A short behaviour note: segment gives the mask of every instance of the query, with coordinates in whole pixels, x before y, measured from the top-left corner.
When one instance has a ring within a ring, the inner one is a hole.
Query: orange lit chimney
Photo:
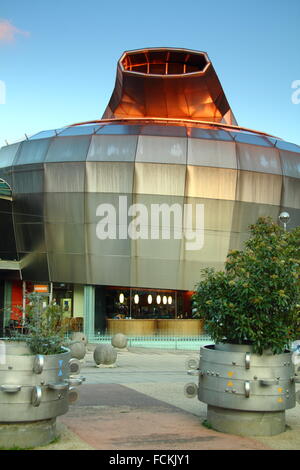
[[[164,118],[197,120],[230,124],[237,124],[216,73],[206,53],[184,49],[166,48],[152,48],[125,52],[118,63],[116,82],[114,90],[108,105],[103,115],[103,119],[138,118]]]

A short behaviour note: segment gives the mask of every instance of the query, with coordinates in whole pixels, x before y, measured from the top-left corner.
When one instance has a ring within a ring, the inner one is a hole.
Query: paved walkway
[[[118,352],[117,366],[113,368],[99,368],[95,366],[92,355],[93,345],[89,345],[89,350],[81,372],[86,378],[86,382],[79,388],[80,398],[70,409],[68,413],[57,420],[62,437],[58,442],[47,447],[47,449],[78,449],[135,450],[149,449],[154,450],[202,450],[225,449],[239,450],[258,449],[300,449],[300,410],[295,409],[287,412],[287,423],[291,428],[279,436],[255,439],[229,435],[213,431],[202,425],[206,417],[206,405],[196,399],[189,399],[184,396],[183,388],[185,383],[194,382],[196,377],[187,376],[185,364],[188,358],[196,358],[198,354],[192,351],[170,351],[139,349]]]

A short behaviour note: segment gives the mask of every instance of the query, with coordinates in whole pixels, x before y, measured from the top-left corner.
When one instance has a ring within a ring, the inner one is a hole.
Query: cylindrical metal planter
[[[218,431],[243,435],[274,435],[285,431],[285,410],[295,406],[295,374],[290,351],[276,355],[266,352],[262,355],[254,354],[251,346],[243,345],[217,344],[202,347],[200,351],[199,382],[198,397],[200,401],[207,403],[208,407],[207,419],[211,426]]]
[[[12,446],[24,447],[40,445],[50,442],[55,436],[55,417],[67,413],[69,405],[69,388],[74,384],[74,380],[70,379],[70,363],[71,355],[69,350],[64,348],[62,354],[50,355],[33,355],[26,343],[13,341],[3,341],[2,346],[2,354],[0,364],[0,447],[5,447],[5,443],[9,442]]]

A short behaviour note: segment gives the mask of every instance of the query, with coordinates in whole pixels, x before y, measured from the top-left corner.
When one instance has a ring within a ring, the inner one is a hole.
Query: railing
[[[128,341],[127,346],[130,347],[153,348],[161,349],[190,350],[199,350],[200,346],[213,343],[208,335],[192,336],[187,337],[181,336],[162,336],[159,335],[155,336],[144,337],[132,336],[128,336]],[[112,335],[93,335],[88,338],[89,343],[111,343]]]

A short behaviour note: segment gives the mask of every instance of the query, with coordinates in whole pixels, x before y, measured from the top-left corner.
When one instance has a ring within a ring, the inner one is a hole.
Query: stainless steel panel
[[[204,140],[194,139],[190,138],[188,141],[188,165],[206,166],[210,167],[225,168],[236,169],[237,167],[236,145],[231,142]]]
[[[130,285],[130,272],[131,258],[126,256],[97,256],[94,254],[87,254],[87,279],[85,284],[114,285],[126,286]]]
[[[53,253],[49,252],[48,255],[50,279],[52,281],[61,282],[65,282],[83,284],[87,284],[86,275],[86,255],[68,253],[70,254]]]
[[[42,164],[34,164],[32,165],[21,165],[14,167],[13,172],[13,182],[12,187],[13,191],[13,195],[17,193],[22,194],[31,193],[43,193],[44,189],[44,173]]]
[[[57,137],[52,139],[45,161],[48,162],[66,162],[85,161],[86,159],[91,137],[89,136],[75,136],[71,137]]]
[[[128,226],[129,218],[126,214],[128,213],[128,209],[133,203],[133,195],[131,191],[128,193],[115,193],[87,192],[84,194],[85,200],[85,210],[84,219],[86,224],[97,224],[103,217],[97,214],[99,210],[99,206],[109,204],[116,213],[116,220],[118,225],[122,224]],[[121,220],[119,220],[119,215],[122,215]],[[104,206],[103,210],[106,208]]]
[[[45,182],[45,192],[69,193],[76,192],[84,192],[85,188],[85,163],[56,163],[50,164],[46,163],[44,166]]]
[[[274,174],[281,175],[282,173],[281,163],[278,150],[275,148],[270,148],[251,145],[241,144],[237,144],[237,152],[239,164],[239,168],[243,170],[249,170],[255,172],[269,173]]]
[[[22,268],[22,275],[23,279],[33,281],[41,281],[45,282],[49,280],[48,259],[47,254],[41,253],[32,252],[26,253],[19,252],[21,268]]]
[[[300,209],[300,186],[299,179],[288,177],[284,177],[283,180],[282,203],[281,203],[283,207],[288,207],[298,209]]]
[[[240,201],[274,205],[279,206],[281,202],[282,176],[264,173],[245,171],[240,171],[238,175],[238,181],[236,195],[236,199]]]
[[[187,165],[187,171],[186,196],[189,197],[208,198],[212,199],[235,200],[236,195],[237,171],[232,169],[202,167]]]
[[[298,153],[294,153],[282,150],[279,151],[282,163],[283,173],[286,176],[300,179],[300,152]]]
[[[16,165],[22,165],[29,164],[40,163],[44,162],[47,151],[51,142],[51,139],[40,139],[36,140],[23,141],[14,163],[14,167]]]
[[[120,227],[118,224],[116,227],[116,239],[109,239],[109,238],[102,240],[97,237],[97,224],[86,224],[86,250],[88,254],[92,254],[104,256],[110,255],[111,256],[130,256],[132,248],[131,247],[131,242],[129,238],[125,239],[119,239]]]
[[[20,145],[20,143],[16,143],[11,145],[5,146],[0,149],[0,168],[8,167],[13,165],[14,160]]]
[[[165,164],[135,163],[134,187],[133,192],[137,194],[145,194],[179,196],[184,196],[185,192],[185,185],[186,169],[185,165]]]
[[[112,193],[132,193],[133,182],[134,166],[134,163],[117,162],[105,163],[107,162],[87,162],[86,167],[86,192],[94,192],[103,193],[107,192]]]
[[[85,254],[85,229],[83,221],[79,223],[49,223],[45,224],[47,247],[48,251],[56,253]]]
[[[87,158],[88,161],[102,161],[133,162],[135,159],[136,150],[137,146],[137,136],[103,135],[97,136],[92,137]]]
[[[202,198],[186,197],[184,201],[185,204],[189,204],[191,206],[192,220],[193,224],[192,227],[195,228],[196,210],[197,205],[203,205],[204,213],[204,224],[205,230],[215,230],[223,232],[224,231],[226,232],[231,231],[236,204],[236,202],[231,200],[214,199]]]
[[[19,252],[35,252],[33,251],[41,252],[45,252],[46,248],[45,249],[44,224],[42,223],[30,223],[15,223],[15,230],[17,246]]]
[[[137,162],[160,163],[186,164],[187,152],[187,140],[184,138],[172,137],[161,137],[139,136],[138,141],[136,160]]]
[[[45,223],[60,223],[83,224],[85,219],[85,193],[81,192],[59,193],[53,192],[55,193],[44,193],[44,205]]]
[[[131,285],[136,286],[154,288],[160,287],[158,288],[174,289],[178,289],[179,284],[178,280],[180,263],[178,260],[166,259],[162,261],[158,259],[137,257],[132,259],[131,270]]]

